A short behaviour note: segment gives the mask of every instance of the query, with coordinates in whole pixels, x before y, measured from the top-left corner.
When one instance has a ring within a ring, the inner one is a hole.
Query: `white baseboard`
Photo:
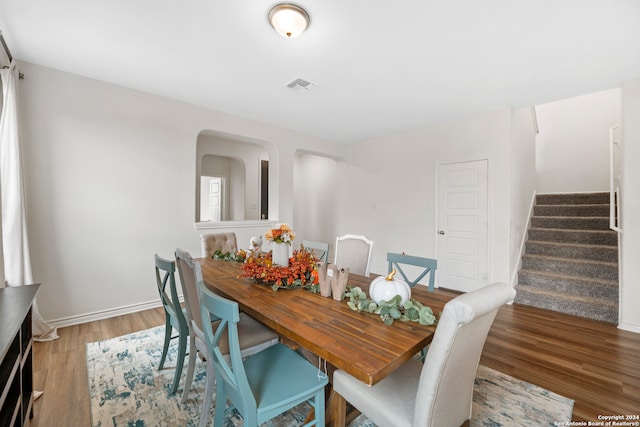
[[[75,316],[71,316],[57,319],[49,320],[48,323],[55,327],[65,327],[109,318],[155,308],[162,306],[160,299],[143,303],[133,304],[116,308],[89,313]]]
[[[618,328],[624,330],[636,333],[640,333],[640,325],[629,323],[622,322],[618,324]]]

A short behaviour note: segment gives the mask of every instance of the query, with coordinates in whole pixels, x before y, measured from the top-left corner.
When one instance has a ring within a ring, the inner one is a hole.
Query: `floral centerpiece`
[[[276,243],[286,243],[289,245],[291,245],[296,236],[290,226],[284,223],[276,224],[276,228],[269,230],[265,233],[265,238],[269,241]]]
[[[316,264],[318,260],[313,253],[304,249],[301,245],[299,250],[294,250],[292,255],[289,259],[289,265],[286,267],[274,264],[272,258],[272,254],[268,252],[254,253],[249,254],[241,268],[242,272],[238,277],[248,277],[256,279],[258,282],[270,285],[274,291],[282,288],[287,289],[302,287],[315,292],[317,289],[318,278],[316,268]]]
[[[289,253],[290,247],[296,236],[288,224],[281,223],[276,226],[276,228],[268,230],[265,234],[265,239],[269,242],[271,242],[272,261],[273,263],[284,267],[288,267],[289,261]]]

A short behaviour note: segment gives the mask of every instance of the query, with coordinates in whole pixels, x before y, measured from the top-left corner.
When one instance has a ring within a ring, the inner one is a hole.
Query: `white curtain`
[[[0,121],[0,183],[2,222],[2,237],[5,281],[8,286],[21,286],[33,283],[27,231],[23,181],[19,116],[16,87],[19,74],[14,60],[9,67],[0,70],[2,82],[2,107]],[[42,341],[58,338],[56,329],[44,321],[38,310],[37,304],[35,300],[32,309],[33,331],[34,339]]]

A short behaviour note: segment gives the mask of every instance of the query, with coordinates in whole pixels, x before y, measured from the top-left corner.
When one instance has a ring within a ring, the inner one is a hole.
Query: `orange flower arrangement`
[[[286,243],[290,245],[295,238],[295,234],[288,224],[282,223],[283,224],[278,224],[276,228],[269,230],[265,233],[265,238],[269,241],[280,243]]]
[[[302,287],[313,291],[317,291],[317,274],[315,271],[318,260],[316,256],[311,252],[304,249],[301,245],[299,250],[294,250],[289,262],[289,267],[281,267],[272,263],[271,253],[262,252],[248,256],[241,268],[242,272],[238,277],[248,277],[253,278],[260,283],[270,284],[274,292],[282,288],[289,289],[298,287]]]

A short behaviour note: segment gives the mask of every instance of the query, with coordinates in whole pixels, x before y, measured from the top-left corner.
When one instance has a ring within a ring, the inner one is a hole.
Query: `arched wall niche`
[[[296,150],[294,158],[293,178],[294,186],[293,190],[294,198],[294,222],[298,240],[310,240],[330,243],[330,253],[333,254],[333,248],[337,232],[338,218],[340,210],[340,195],[345,184],[341,178],[343,169],[345,164],[343,159],[319,153],[303,150]]]
[[[196,225],[207,227],[224,227],[230,224],[239,224],[277,218],[278,214],[278,195],[277,154],[272,143],[252,138],[211,130],[203,130],[198,135],[196,143],[196,163],[195,190],[196,196],[195,217]],[[203,191],[203,183],[207,184],[207,177],[221,177],[224,183],[220,201],[221,205],[220,221],[212,221],[202,212],[207,210],[206,202],[207,190]],[[268,172],[263,174],[266,165]]]

